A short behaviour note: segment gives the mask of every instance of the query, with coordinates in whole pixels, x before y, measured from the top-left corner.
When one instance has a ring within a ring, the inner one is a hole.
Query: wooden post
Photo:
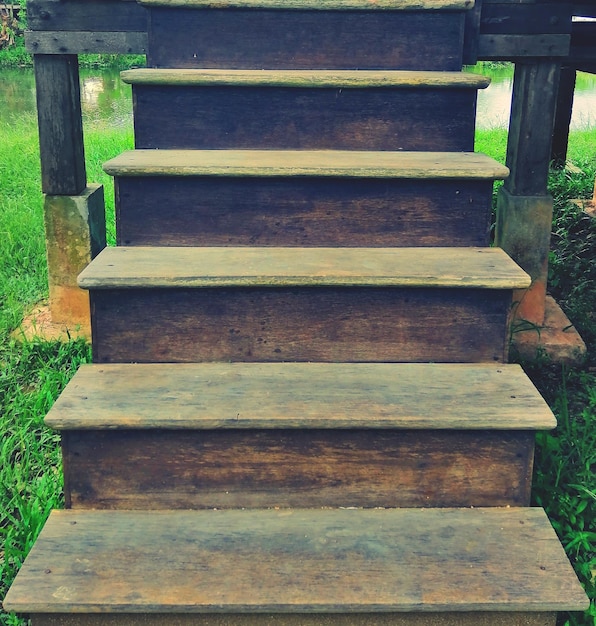
[[[77,276],[106,244],[103,188],[99,185],[87,186],[84,152],[78,62],[77,55],[34,55],[42,181],[42,191],[46,194],[44,208],[51,316],[53,322],[72,327],[78,326],[83,332],[90,333],[90,315],[88,294],[77,287]]]
[[[511,255],[532,278],[532,286],[526,291],[515,295],[516,306],[515,317],[540,325],[544,323],[546,290],[552,216],[552,199],[547,192],[547,187],[560,64],[549,60],[533,60],[516,63],[507,153],[507,165],[512,172],[498,195],[497,214],[496,243]]]
[[[576,71],[574,67],[565,66],[561,70],[560,80],[559,85],[556,104],[556,113],[554,122],[553,139],[551,155],[554,167],[562,168],[566,165],[570,125],[572,114],[576,76]]]
[[[78,62],[77,55],[34,55],[35,72],[42,180],[42,189],[45,194],[73,196],[80,193],[86,188],[86,176],[84,152]]]

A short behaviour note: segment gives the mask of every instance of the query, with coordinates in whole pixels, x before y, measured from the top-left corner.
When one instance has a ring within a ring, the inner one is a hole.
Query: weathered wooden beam
[[[507,165],[510,169],[511,173],[504,185],[513,196],[543,196],[547,194],[547,184],[552,136],[556,105],[556,95],[559,82],[560,64],[551,60],[537,60],[532,62],[526,61],[517,63],[515,70],[507,154]]]
[[[561,168],[565,166],[567,155],[567,151],[569,136],[569,131],[572,114],[576,76],[576,69],[573,67],[566,66],[561,69],[559,88],[557,93],[556,112],[554,123],[551,158],[555,167]]]
[[[526,57],[566,57],[569,51],[570,35],[562,34],[540,34],[536,35],[514,34],[484,34],[480,33],[478,47],[478,59],[483,60],[509,60],[522,59]]]
[[[115,32],[126,31],[138,31],[143,32],[147,30],[147,9],[134,1],[97,0],[81,2],[65,0],[28,0],[27,5],[27,23],[29,28],[34,31],[86,31],[90,32],[103,30]]]
[[[76,55],[45,55],[34,55],[34,57],[42,181],[42,189],[44,193],[54,195],[78,195],[86,186],[86,176],[80,94],[78,59]]]
[[[73,32],[65,31],[27,31],[25,35],[26,48],[30,53],[46,55],[100,53],[127,54],[145,54],[147,42],[147,32],[118,32],[96,31],[85,32],[77,31]]]
[[[492,33],[497,34],[569,34],[571,30],[571,13],[570,4],[560,3],[527,4],[497,3],[486,3],[483,7],[480,22],[480,32],[484,34]]]

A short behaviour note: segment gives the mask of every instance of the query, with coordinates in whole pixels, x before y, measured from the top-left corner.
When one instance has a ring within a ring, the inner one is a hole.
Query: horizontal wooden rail
[[[26,34],[27,49],[34,54],[126,53],[144,53],[146,48],[147,9],[131,0],[90,0],[83,2],[56,0],[30,0],[27,5],[27,14],[29,29]],[[491,2],[485,0],[481,5],[477,2],[480,12],[472,13],[468,26],[473,38],[478,33],[477,42],[467,44],[468,63],[474,62],[476,56],[483,60],[501,60],[534,57],[566,57],[569,53],[572,26],[571,16],[575,6],[565,2],[513,2],[506,0]]]

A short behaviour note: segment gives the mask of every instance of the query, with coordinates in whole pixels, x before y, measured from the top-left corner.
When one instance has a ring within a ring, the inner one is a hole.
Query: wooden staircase
[[[508,171],[487,157],[472,153],[476,90],[487,85],[485,79],[461,74],[467,0],[143,0],[150,10],[148,68],[122,74],[133,85],[136,149],[105,164],[116,183],[118,247],[104,250],[79,277],[91,297],[94,365],[82,366],[48,415],[46,423],[62,432],[67,511],[54,511],[5,600],[4,608],[31,615],[33,626],[331,626],[554,626],[557,610],[583,610],[589,604],[543,511],[529,506],[535,431],[556,425],[552,413],[518,366],[507,364],[507,321],[513,290],[528,287],[530,279],[500,249],[488,248],[492,184]]]

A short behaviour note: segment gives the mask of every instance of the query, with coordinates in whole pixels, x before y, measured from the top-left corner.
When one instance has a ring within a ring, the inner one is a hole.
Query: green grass
[[[28,307],[46,296],[46,273],[44,253],[42,197],[40,191],[37,134],[33,115],[0,120],[1,137],[0,148],[0,406],[3,434],[0,455],[1,486],[0,491],[0,597],[3,596],[51,508],[62,504],[62,480],[57,436],[43,426],[43,417],[80,362],[89,360],[89,348],[81,342],[19,344],[10,338],[10,331],[16,327]],[[589,357],[585,367],[570,371],[548,363],[524,364],[527,370],[556,413],[560,422],[556,431],[538,436],[533,501],[546,509],[578,573],[593,600],[596,595],[590,571],[596,566],[596,369],[596,334],[593,323],[596,310],[595,252],[596,226],[568,202],[568,198],[588,195],[595,168],[596,131],[572,134],[570,159],[587,170],[585,175],[558,173],[551,176],[551,189],[556,196],[551,274],[551,286],[588,343]],[[89,180],[105,184],[112,242],[114,234],[112,181],[100,169],[103,161],[132,146],[132,132],[102,128],[86,130],[86,154]],[[505,155],[506,131],[480,131],[476,148],[502,161]],[[596,624],[595,606],[585,615],[562,616],[562,623],[586,626]],[[0,624],[15,626],[24,622],[11,614],[0,613]]]

